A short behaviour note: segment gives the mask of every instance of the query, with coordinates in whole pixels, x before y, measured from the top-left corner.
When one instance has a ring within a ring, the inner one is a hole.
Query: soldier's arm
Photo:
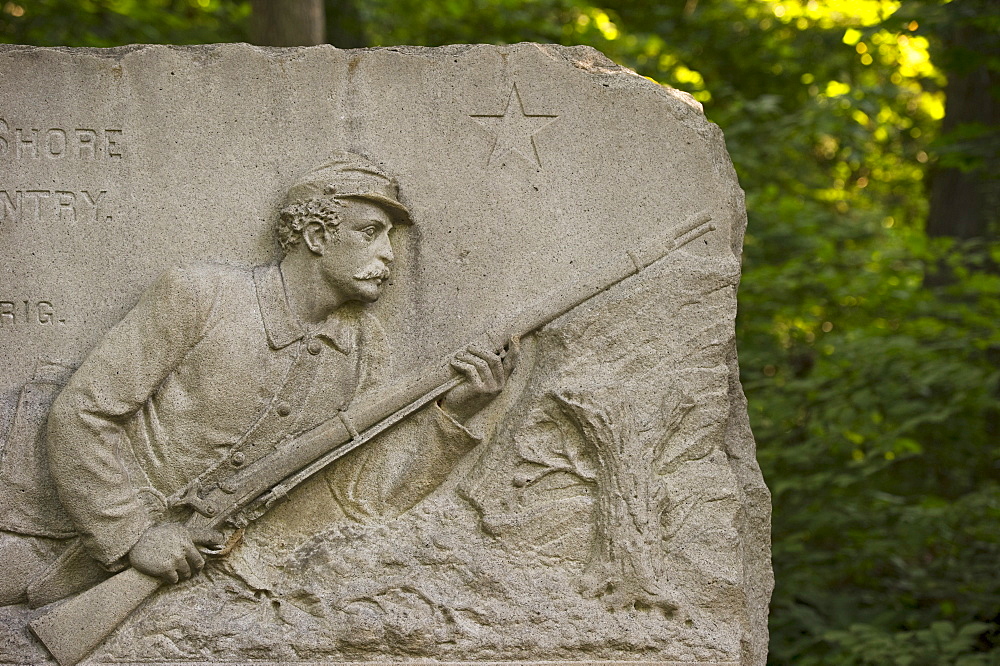
[[[60,498],[81,536],[90,555],[109,567],[121,561],[155,520],[137,494],[142,482],[130,477],[120,456],[130,454],[123,430],[128,419],[139,410],[199,338],[211,302],[195,275],[183,269],[174,269],[161,276],[120,323],[113,327],[86,359],[53,404],[48,423],[48,450],[50,470]]]
[[[516,359],[511,357],[504,364],[499,357],[487,350],[471,348],[457,355],[453,367],[467,379],[456,396],[455,389],[437,404],[431,404],[337,463],[326,475],[327,482],[338,504],[348,517],[361,522],[400,515],[431,493],[443,482],[465,455],[480,443],[481,439],[465,426],[464,422],[500,393]],[[368,385],[379,386],[377,378]]]

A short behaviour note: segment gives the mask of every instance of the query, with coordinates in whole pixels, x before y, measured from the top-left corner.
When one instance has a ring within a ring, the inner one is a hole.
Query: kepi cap
[[[394,224],[407,224],[412,223],[409,211],[399,200],[398,185],[395,179],[384,172],[379,167],[363,156],[345,151],[336,152],[333,158],[304,175],[289,188],[284,200],[284,207],[315,197],[332,196],[339,198],[351,197],[368,200],[382,207],[390,216]]]

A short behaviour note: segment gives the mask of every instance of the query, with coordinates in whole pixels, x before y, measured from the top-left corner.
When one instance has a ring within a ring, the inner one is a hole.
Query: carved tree
[[[610,607],[658,607],[668,611],[677,609],[667,585],[667,575],[663,568],[665,535],[662,522],[668,501],[666,487],[660,476],[666,444],[678,432],[682,420],[694,405],[684,397],[676,401],[660,425],[644,432],[637,428],[630,404],[602,407],[584,395],[569,391],[551,393],[559,415],[578,431],[597,466],[578,464],[576,455],[560,454],[562,461],[553,465],[539,459],[532,460],[550,470],[569,471],[595,483],[597,492],[596,521],[596,538],[581,588],[583,595],[602,598]],[[660,433],[662,437],[651,442],[645,432]]]

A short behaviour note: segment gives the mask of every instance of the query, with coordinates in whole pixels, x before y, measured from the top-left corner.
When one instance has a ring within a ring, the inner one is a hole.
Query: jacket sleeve
[[[481,439],[432,403],[337,462],[326,474],[326,480],[337,503],[348,518],[361,522],[397,516],[411,508],[441,485],[465,455],[479,444]],[[362,340],[363,358],[358,400],[364,400],[366,395],[375,395],[393,377],[385,335],[377,322],[372,322]]]
[[[83,539],[84,546],[93,557],[108,567],[124,557],[153,520],[137,492],[144,483],[130,478],[121,456],[128,445],[123,432],[126,421],[138,411],[199,339],[212,302],[194,271],[177,268],[164,273],[143,295],[136,306],[106,336],[88,356],[55,401],[49,415],[47,440],[50,472],[61,501]]]

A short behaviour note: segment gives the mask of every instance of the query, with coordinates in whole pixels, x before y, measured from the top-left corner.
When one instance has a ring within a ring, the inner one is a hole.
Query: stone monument
[[[733,327],[746,211],[721,134],[691,97],[637,76],[589,48],[521,45],[375,49],[135,46],[112,49],[0,47],[0,356],[0,663],[276,663],[325,662],[764,664],[769,590],[769,496],[757,466],[737,365]]]

